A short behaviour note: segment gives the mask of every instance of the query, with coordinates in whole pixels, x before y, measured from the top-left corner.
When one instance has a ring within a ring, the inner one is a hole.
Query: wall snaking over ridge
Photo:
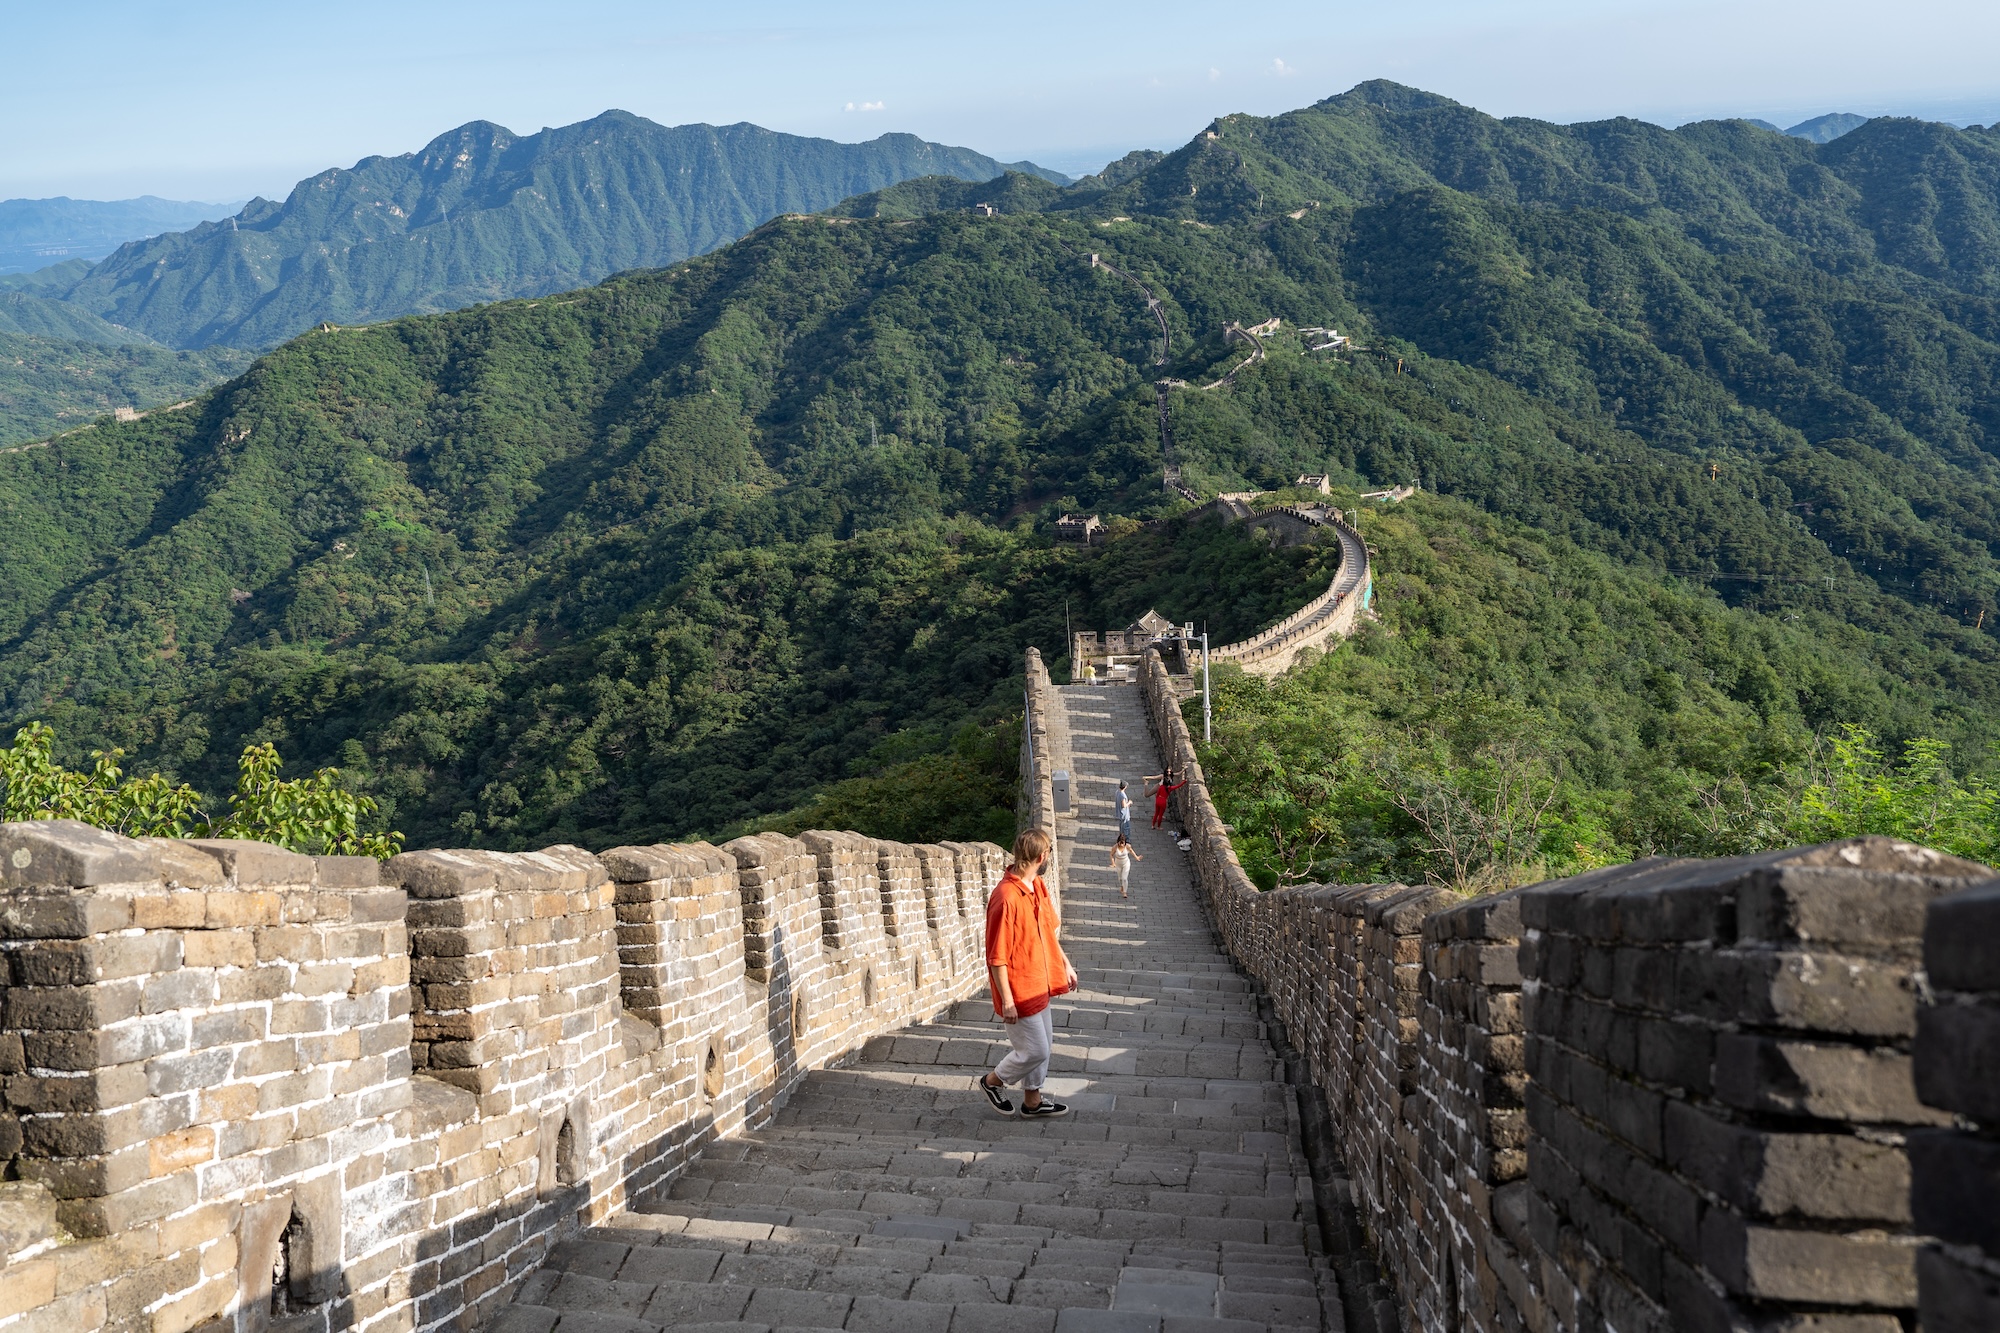
[[[0,824],[0,1153],[11,1166],[0,1188],[0,1333],[391,1332],[474,1329],[563,1236],[660,1191],[703,1145],[768,1115],[805,1072],[856,1053],[871,1037],[929,1017],[983,986],[984,897],[1005,863],[992,844],[903,845],[840,832],[583,852],[414,851],[389,860],[301,856],[257,842],[130,840],[71,821]]]
[[[1164,760],[1191,777],[1177,798],[1202,893],[1233,957],[1269,991],[1351,1176],[1353,1201],[1396,1292],[1397,1316],[1406,1329],[1600,1333],[1724,1333],[1733,1330],[1899,1333],[1918,1315],[1920,1249],[1925,1328],[1991,1327],[1973,1322],[1933,1323],[1933,1302],[1983,1314],[1999,1306],[1990,1205],[1978,1221],[1962,1188],[1948,1223],[1912,1216],[1911,1168],[1936,1159],[1999,1173],[1990,1058],[2000,1054],[2000,1013],[1988,993],[1926,1008],[1919,1058],[1967,1071],[1973,1044],[1989,1054],[1984,1073],[1912,1078],[1923,986],[1924,913],[1960,910],[1992,870],[1881,837],[1712,861],[1657,858],[1476,899],[1409,885],[1306,885],[1261,894],[1242,871],[1211,801],[1168,675],[1149,653],[1139,680]],[[1984,961],[1944,972],[1967,992],[2000,990],[2000,976]],[[1985,1119],[1953,1136],[1945,1107]],[[1922,1248],[1925,1225],[1953,1244]]]

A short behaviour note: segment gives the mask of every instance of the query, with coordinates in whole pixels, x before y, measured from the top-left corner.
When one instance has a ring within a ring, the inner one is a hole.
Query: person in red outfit
[[[1174,773],[1170,770],[1160,775],[1151,775],[1144,779],[1149,784],[1157,781],[1159,785],[1155,794],[1155,807],[1151,827],[1155,829],[1161,828],[1167,810],[1169,795],[1188,785],[1186,780],[1168,785]]]

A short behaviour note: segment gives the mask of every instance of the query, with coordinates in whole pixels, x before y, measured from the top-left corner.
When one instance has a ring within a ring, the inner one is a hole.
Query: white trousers
[[[1033,1015],[1024,1016],[1004,1026],[1012,1049],[996,1066],[994,1074],[1003,1086],[1019,1083],[1025,1089],[1038,1091],[1046,1080],[1051,1056],[1053,1032],[1053,1006]]]
[[[1131,863],[1130,858],[1118,858],[1117,870],[1119,885],[1122,893],[1127,892],[1129,885],[1129,878]]]

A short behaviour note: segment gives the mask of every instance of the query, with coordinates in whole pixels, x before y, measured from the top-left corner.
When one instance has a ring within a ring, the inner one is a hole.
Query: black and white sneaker
[[[1021,1113],[1023,1118],[1055,1118],[1067,1115],[1070,1109],[1066,1104],[1045,1099],[1033,1106],[1024,1106]]]
[[[989,1102],[996,1110],[1004,1114],[1012,1114],[1014,1110],[1013,1102],[1004,1096],[1003,1088],[994,1087],[985,1081],[985,1076],[981,1075],[976,1081]]]

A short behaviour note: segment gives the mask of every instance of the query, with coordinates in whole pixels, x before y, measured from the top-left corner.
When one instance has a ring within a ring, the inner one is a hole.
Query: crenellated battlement
[[[906,845],[838,832],[584,852],[417,851],[389,860],[302,856],[259,843],[131,840],[68,821],[0,825],[0,1075],[5,1077],[0,1143],[13,1183],[0,1185],[0,1330],[43,1333],[207,1328],[311,1333],[475,1327],[564,1234],[654,1196],[711,1140],[765,1119],[804,1073],[854,1054],[869,1038],[935,1014],[981,986],[984,894],[1005,864],[992,844]]]

